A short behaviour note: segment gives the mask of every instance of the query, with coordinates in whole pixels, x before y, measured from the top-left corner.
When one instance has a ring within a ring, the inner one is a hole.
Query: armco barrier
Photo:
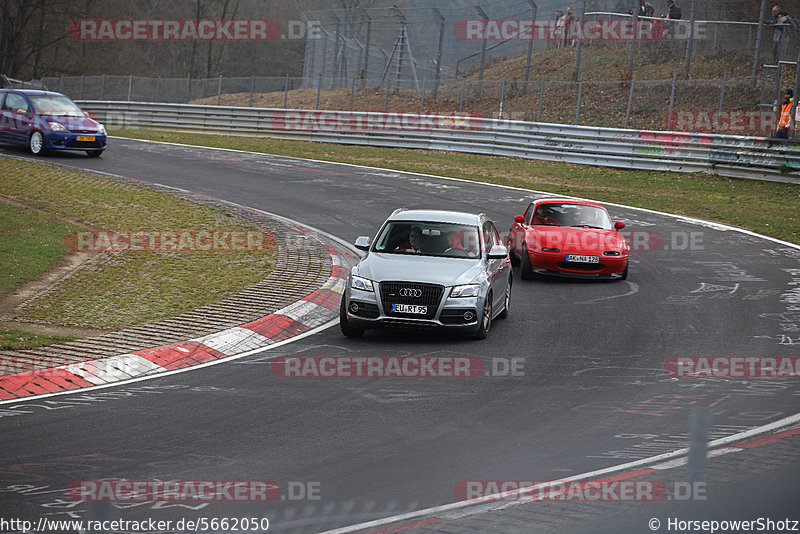
[[[156,128],[264,135],[333,143],[455,151],[631,169],[685,172],[704,172],[729,177],[756,179],[800,184],[800,143],[759,138],[717,134],[631,130],[492,119],[487,119],[466,114],[449,116],[412,113],[398,113],[298,110],[129,102],[79,101],[80,105],[107,125],[140,128]]]

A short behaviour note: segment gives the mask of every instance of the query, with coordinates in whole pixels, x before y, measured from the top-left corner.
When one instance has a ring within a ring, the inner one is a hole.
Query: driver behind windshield
[[[590,209],[585,208],[578,211],[578,225],[584,226],[588,226],[597,228],[602,227],[602,223],[599,217],[598,209],[588,208]]]
[[[556,225],[556,226],[560,225],[559,214],[551,205],[541,205],[536,210],[533,222],[533,224]]]
[[[395,250],[395,252],[421,253],[423,251],[424,237],[421,228],[417,226],[413,226],[410,230],[408,237],[405,242],[400,244]]]

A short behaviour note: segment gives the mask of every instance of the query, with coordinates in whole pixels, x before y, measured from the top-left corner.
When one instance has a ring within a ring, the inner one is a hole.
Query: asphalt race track
[[[168,520],[235,517],[268,517],[271,532],[317,532],[455,502],[454,488],[461,481],[502,480],[550,481],[689,447],[691,435],[717,439],[800,413],[800,383],[795,377],[736,380],[675,378],[665,374],[665,363],[673,357],[800,356],[800,249],[731,229],[630,208],[608,206],[613,219],[624,221],[635,242],[629,278],[626,282],[524,281],[515,273],[510,318],[495,322],[487,340],[477,341],[431,335],[368,332],[362,339],[345,339],[336,326],[278,348],[219,365],[89,393],[79,393],[31,401],[0,405],[0,518],[111,518]],[[352,242],[359,235],[373,236],[381,222],[397,207],[485,211],[505,230],[537,193],[418,175],[271,156],[113,139],[102,158],[91,159],[79,154],[54,154],[42,160],[183,188],[288,217]],[[64,492],[71,482],[109,478],[179,480],[271,480],[281,486],[281,498],[273,502],[155,503],[115,504],[73,502]],[[279,378],[272,372],[269,361],[278,356],[413,356],[474,356],[484,361],[486,377],[437,379]],[[745,460],[761,474],[744,481],[708,478],[707,512],[721,517],[773,513],[798,518],[798,457],[752,455]],[[652,504],[636,502],[630,514],[578,515],[579,506],[564,503],[549,519],[554,531],[596,531],[646,532]],[[541,525],[485,523],[484,532],[540,532]],[[657,505],[676,516],[698,514],[678,503]],[[2,148],[4,154],[25,155],[21,149]]]

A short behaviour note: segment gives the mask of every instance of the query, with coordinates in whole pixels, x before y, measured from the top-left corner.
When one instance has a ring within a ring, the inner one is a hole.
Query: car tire
[[[46,153],[45,142],[44,135],[40,132],[36,131],[31,134],[29,141],[29,149],[32,154],[36,156],[43,155]]]
[[[357,328],[350,325],[348,321],[347,316],[345,305],[346,298],[343,296],[341,300],[340,309],[340,329],[343,335],[350,338],[357,338],[363,335],[365,330],[361,328]]]
[[[511,276],[509,276],[508,282],[505,293],[504,303],[504,307],[502,313],[498,314],[497,319],[506,319],[509,315],[511,298],[512,280]]]
[[[626,263],[626,266],[621,275],[619,278],[619,280],[626,280],[628,276],[629,265],[630,264]]]
[[[492,322],[492,302],[493,296],[491,292],[489,292],[484,302],[482,316],[475,337],[477,339],[485,339],[490,331]]]
[[[522,255],[520,264],[521,268],[520,272],[522,280],[534,280],[536,277],[530,262],[530,258],[528,252],[527,247],[523,247]]]
[[[516,253],[516,252],[513,247],[511,242],[507,243],[507,247],[509,251],[509,258],[512,265],[513,266],[517,266],[520,264],[520,260]]]
[[[100,156],[103,152],[102,150],[89,150],[91,151],[86,151],[87,156],[90,157],[95,158]]]

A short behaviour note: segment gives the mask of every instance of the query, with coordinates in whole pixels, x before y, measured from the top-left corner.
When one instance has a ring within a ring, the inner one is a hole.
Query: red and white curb
[[[347,258],[353,257],[330,246],[326,246],[332,262],[332,273],[323,285],[302,299],[282,309],[254,321],[198,338],[64,366],[28,371],[0,377],[0,401],[14,400],[40,395],[57,393],[77,389],[110,384],[220,360],[268,346],[307,332],[329,321],[336,316],[349,271]]]

